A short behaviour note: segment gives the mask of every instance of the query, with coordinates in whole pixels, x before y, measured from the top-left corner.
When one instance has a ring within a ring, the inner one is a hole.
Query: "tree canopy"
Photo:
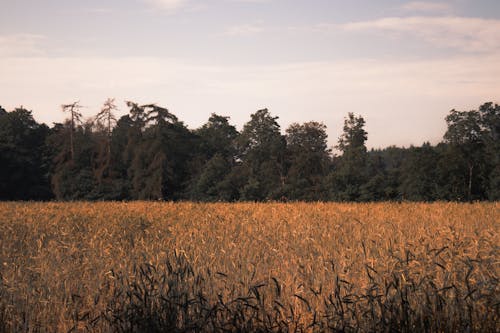
[[[399,148],[394,146],[376,150],[367,150],[366,143],[368,138],[364,116],[347,113],[335,150],[328,146],[327,128],[323,123],[315,121],[292,124],[282,131],[278,118],[267,109],[261,109],[251,115],[240,132],[231,122],[229,117],[212,113],[205,124],[196,129],[189,129],[166,107],[150,104],[141,105],[132,101],[127,102],[128,114],[116,119],[114,99],[107,99],[94,118],[82,119],[79,102],[61,105],[69,119],[52,127],[36,122],[30,110],[20,107],[9,112],[0,106],[0,200],[136,200],[247,201],[288,200],[315,201],[370,201],[393,200],[429,201],[438,200],[500,200],[500,105],[485,102],[475,110],[463,111],[451,110],[445,119],[447,128],[442,141],[434,146],[427,142],[418,147]]]

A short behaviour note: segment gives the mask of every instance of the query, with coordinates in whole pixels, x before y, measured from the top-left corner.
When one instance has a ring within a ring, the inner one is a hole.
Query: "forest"
[[[338,138],[335,155],[327,142],[326,126],[319,122],[293,123],[283,133],[277,118],[267,109],[257,110],[239,132],[228,117],[212,113],[204,125],[196,129],[190,129],[166,108],[153,104],[142,105],[127,101],[128,113],[117,120],[114,114],[116,107],[113,99],[108,99],[93,119],[83,119],[78,102],[61,106],[68,117],[63,123],[54,123],[52,127],[36,122],[31,111],[21,107],[8,111],[0,107],[0,200],[72,201],[135,200],[201,201],[205,202],[264,201],[334,201],[345,202],[400,201],[495,201],[500,199],[500,106],[490,102],[482,104],[477,110],[463,111],[451,110],[445,119],[447,128],[442,141],[436,145],[425,143],[421,146],[400,147],[392,146],[382,149],[366,149],[367,134],[363,116],[350,113],[345,118],[342,135]]]

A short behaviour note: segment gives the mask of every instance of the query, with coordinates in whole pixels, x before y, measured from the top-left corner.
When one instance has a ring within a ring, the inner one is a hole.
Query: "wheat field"
[[[0,203],[0,332],[343,332],[462,332],[500,332],[500,257],[499,253],[500,203],[370,203],[366,204],[316,203],[185,203],[141,202],[81,203]]]

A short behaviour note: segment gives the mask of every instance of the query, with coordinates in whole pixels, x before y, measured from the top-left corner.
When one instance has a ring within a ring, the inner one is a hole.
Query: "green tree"
[[[208,159],[217,154],[221,155],[229,159],[234,159],[236,154],[235,141],[239,134],[235,127],[229,123],[229,117],[219,115],[212,113],[207,123],[194,132],[201,138],[201,151],[203,151]]]
[[[201,173],[195,177],[190,189],[190,199],[200,201],[233,201],[234,191],[230,190],[230,185],[226,179],[231,172],[232,168],[231,162],[221,154],[215,154],[203,167]]]
[[[34,119],[31,112],[22,107],[18,108],[11,112],[7,112],[0,106],[0,199],[5,200],[45,200],[51,198],[51,193],[48,178],[48,166],[45,159],[45,139],[49,132],[49,128],[44,124],[38,124]]]
[[[236,164],[235,157],[236,154],[235,143],[238,133],[235,127],[229,123],[229,117],[212,114],[208,120],[208,122],[194,132],[199,138],[199,145],[198,152],[191,162],[191,178],[188,190],[188,197],[193,200],[205,201],[234,200],[234,194],[239,189],[231,189],[231,180],[223,181],[231,173],[232,167]]]
[[[390,146],[381,150],[373,150],[369,152],[369,164],[372,169],[370,179],[366,187],[371,187],[367,192],[374,193],[378,193],[375,200],[399,200],[404,199],[400,192],[401,188],[400,187],[402,175],[402,166],[407,158],[408,149],[394,146]],[[382,184],[379,184],[379,178],[383,178]]]
[[[365,144],[367,137],[367,133],[364,129],[365,121],[362,116],[356,116],[350,112],[344,122],[343,133],[340,137],[336,148],[342,152],[342,155],[334,160],[334,171],[329,175],[330,195],[331,199],[339,201],[358,201],[361,199],[362,187],[367,181],[367,150]],[[365,198],[370,197],[365,194]]]
[[[241,190],[241,199],[246,200],[254,200],[259,201],[277,199],[282,198],[285,178],[284,157],[286,142],[280,131],[280,127],[277,121],[278,117],[273,117],[267,109],[262,109],[251,115],[251,120],[245,124],[242,132],[237,141],[239,149],[239,158],[242,162],[242,166],[247,170],[248,177],[246,183]]]
[[[181,198],[189,177],[189,162],[196,148],[194,142],[194,135],[172,114],[165,108],[152,104],[140,106],[130,102],[132,124],[142,125],[143,130],[137,131],[132,151],[133,156],[128,169],[128,173],[131,180],[131,195],[137,199],[164,199],[175,200]],[[131,130],[136,130],[134,125]]]
[[[485,151],[486,161],[488,162],[489,166],[488,172],[489,174],[487,182],[488,183],[487,190],[487,195],[490,200],[500,200],[500,105],[489,102],[479,106],[479,112],[481,116],[481,124],[483,128],[483,141],[485,145]]]
[[[145,167],[142,162],[140,156],[136,156],[141,153],[140,148],[143,142],[143,133],[146,127],[147,116],[143,107],[131,101],[126,101],[126,104],[129,109],[129,114],[120,118],[114,132],[113,142],[122,153],[122,161],[121,166],[127,168],[126,177],[128,181],[128,191],[130,199],[139,199],[138,191],[140,190],[141,184],[143,177],[142,173]],[[124,146],[125,140],[126,136],[126,143]]]
[[[438,188],[438,175],[436,167],[439,160],[439,155],[433,147],[428,142],[419,147],[410,147],[406,152],[406,157],[403,162],[401,168],[401,184],[399,188],[402,199],[414,201],[431,201],[436,199]]]
[[[94,144],[93,171],[95,179],[97,183],[94,189],[93,194],[96,199],[103,200],[120,200],[128,198],[130,185],[128,181],[127,170],[129,166],[124,159],[125,151],[127,153],[129,133],[132,137],[133,128],[132,123],[128,115],[121,118],[117,121],[114,113],[117,109],[114,99],[108,98],[104,103],[100,111],[95,118],[92,135]]]
[[[361,185],[359,201],[378,201],[399,200],[403,199],[400,191],[401,171],[402,165],[406,159],[409,149],[401,148],[394,146],[390,146],[383,149],[372,149],[367,152],[367,165],[365,171],[365,182]]]
[[[452,199],[459,200],[464,199],[471,200],[484,198],[488,181],[488,172],[487,167],[488,161],[485,160],[486,152],[487,138],[491,130],[486,125],[484,117],[484,113],[477,110],[463,111],[451,110],[445,119],[448,127],[443,139],[448,145],[448,153],[444,156],[448,159],[442,163],[454,163],[455,171],[455,179],[450,179],[450,181],[456,182],[455,187],[460,189]]]
[[[94,200],[99,198],[95,191],[97,182],[94,176],[95,172],[96,141],[92,131],[93,126],[92,122],[81,124],[73,128],[69,118],[64,124],[57,124],[52,128],[47,140],[48,149],[51,162],[51,183],[54,194],[58,200]],[[71,135],[73,138],[72,142],[66,139]]]
[[[286,179],[285,194],[288,199],[309,201],[314,200],[321,200],[325,198],[324,187],[324,177],[328,175],[330,160],[330,150],[327,143],[326,125],[316,122],[308,122],[303,124],[294,123],[287,128],[286,133],[288,170]]]

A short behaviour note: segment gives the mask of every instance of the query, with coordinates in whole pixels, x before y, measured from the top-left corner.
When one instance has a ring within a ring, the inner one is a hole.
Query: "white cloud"
[[[377,31],[390,32],[415,36],[438,47],[449,47],[458,49],[469,52],[488,52],[500,50],[500,20],[494,19],[473,18],[463,17],[433,17],[418,16],[414,17],[394,17],[378,19],[379,20],[357,22],[340,25],[345,31]]]
[[[143,0],[158,9],[169,11],[173,11],[178,9],[186,4],[187,0]]]
[[[242,25],[239,25],[230,27],[226,29],[224,33],[225,35],[234,36],[245,36],[254,35],[260,33],[264,31],[264,29],[261,25],[253,24],[246,24]]]
[[[44,54],[41,48],[41,43],[45,38],[45,36],[34,34],[13,34],[11,35],[0,35],[0,57],[13,56],[39,56]]]
[[[412,12],[417,12],[436,13],[434,12],[444,13],[448,12],[452,10],[452,6],[447,3],[438,2],[420,1],[413,1],[405,4],[400,7],[405,11]]]

